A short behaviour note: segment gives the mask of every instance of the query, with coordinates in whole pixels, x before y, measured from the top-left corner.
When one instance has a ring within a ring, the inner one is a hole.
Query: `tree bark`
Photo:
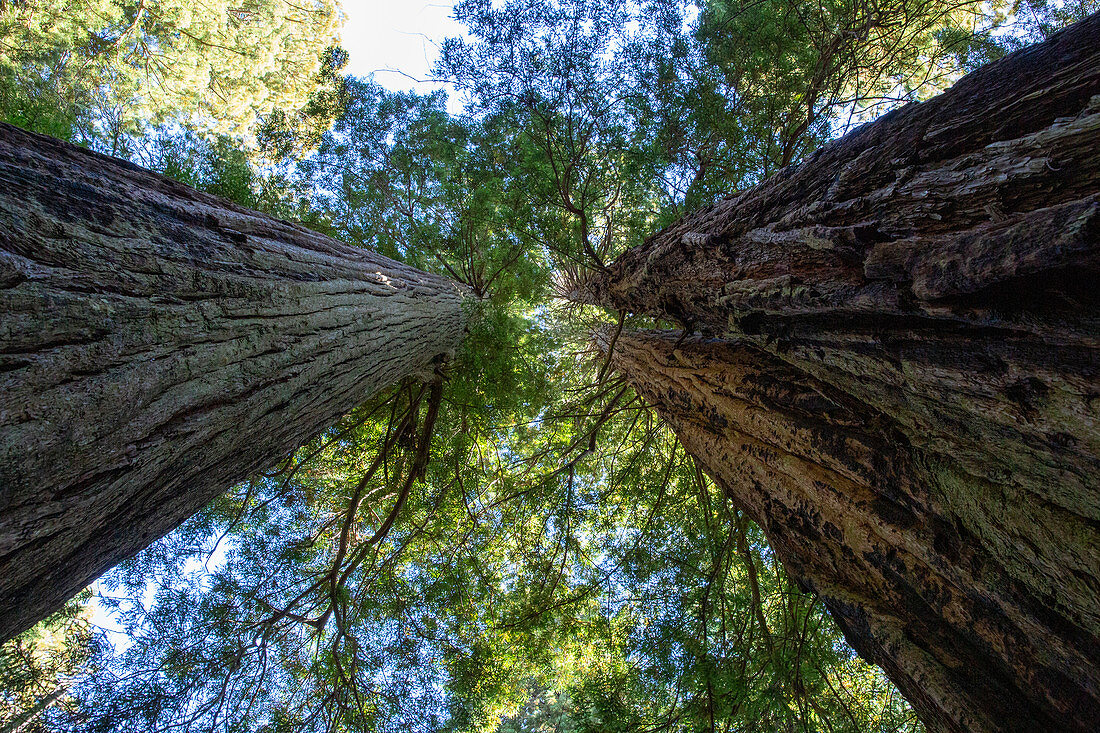
[[[677,335],[624,334],[616,341],[613,363],[675,428],[685,446],[735,501],[763,526],[779,555],[802,585],[821,596],[857,651],[884,667],[932,731],[1093,730],[1100,713],[1100,287],[1100,16],[1093,16],[1042,43],[983,68],[934,100],[900,109],[819,150],[803,163],[655,235],[576,289],[575,299],[674,321],[703,334],[676,345]]]
[[[267,467],[378,390],[407,376],[431,370],[435,358],[455,351],[464,332],[464,289],[452,282],[188,188],[124,162],[5,125],[0,128],[0,480],[0,639],[7,639],[54,610],[101,573],[163,536],[233,483]]]

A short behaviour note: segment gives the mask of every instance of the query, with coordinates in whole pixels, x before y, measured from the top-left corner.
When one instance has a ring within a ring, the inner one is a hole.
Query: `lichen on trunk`
[[[1100,289],[1100,15],[984,68],[933,100],[900,109],[819,150],[803,163],[653,236],[576,289],[576,300],[675,321],[700,334],[673,348],[679,335],[622,334],[612,361],[671,424],[715,479],[766,529],[779,555],[806,587],[821,595],[857,650],[883,666],[933,730],[1091,730],[1100,715]]]
[[[456,350],[463,333],[465,289],[452,282],[199,192],[124,162],[4,125],[0,127],[0,504],[0,640],[6,639],[49,613],[107,569],[164,535],[233,483],[268,466],[378,390],[411,375],[431,371],[433,361]]]

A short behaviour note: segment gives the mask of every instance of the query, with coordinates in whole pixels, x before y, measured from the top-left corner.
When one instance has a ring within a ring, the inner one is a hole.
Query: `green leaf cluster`
[[[148,125],[179,124],[231,137],[252,148],[257,133],[267,120],[286,126],[289,119],[302,135],[316,129],[317,94],[332,77],[326,51],[336,43],[341,14],[335,0],[307,0],[293,3],[280,0],[206,0],[199,4],[182,0],[14,0],[0,3],[0,119],[60,137],[99,142],[114,153],[125,152],[126,137],[141,133]]]

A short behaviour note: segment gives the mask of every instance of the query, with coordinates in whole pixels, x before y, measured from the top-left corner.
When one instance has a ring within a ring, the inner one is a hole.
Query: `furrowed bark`
[[[1006,487],[974,480],[945,456],[916,448],[891,417],[749,342],[691,337],[677,345],[677,333],[622,333],[611,361],[672,426],[683,444],[734,501],[764,529],[775,552],[799,584],[822,599],[856,650],[885,669],[931,730],[1089,730],[1100,709],[1096,695],[1100,649],[1087,617],[1097,608],[1065,610],[1066,605],[1083,599],[1079,592],[1052,598],[1053,589],[1035,590],[1018,568],[1041,549],[1028,547],[1011,565],[1005,563],[1003,546],[992,540],[1011,541],[1021,530],[1019,516],[1031,515],[1042,525],[1032,532],[1063,548],[1082,529],[1080,518],[1008,505]],[[1089,544],[1070,548],[1065,574],[1079,589],[1086,575],[1100,566],[1100,546]],[[966,489],[981,491],[976,508],[960,514],[958,494]]]
[[[674,350],[667,336],[623,334],[612,362],[664,415],[714,478],[763,525],[795,577],[823,598],[856,649],[885,668],[932,730],[1092,730],[1100,716],[1100,274],[1100,17],[1094,16],[1040,44],[985,67],[934,100],[900,109],[821,149],[803,164],[658,233],[577,290],[577,300],[676,321],[704,334]]]
[[[455,283],[191,189],[127,163],[5,125],[0,127],[0,538],[0,639],[7,639],[51,612],[101,573],[161,537],[239,479],[267,467],[378,390],[412,374],[431,373],[433,360],[456,350],[464,331],[463,289]]]

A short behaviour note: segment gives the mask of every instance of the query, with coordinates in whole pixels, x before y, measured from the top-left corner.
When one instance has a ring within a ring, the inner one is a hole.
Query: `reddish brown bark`
[[[613,362],[672,425],[709,472],[765,529],[794,576],[823,598],[856,649],[885,668],[933,730],[1092,730],[1100,716],[1100,281],[1100,17],[1094,16],[1038,45],[982,69],[936,99],[896,111],[825,147],[803,164],[654,235],[576,291],[576,299],[678,322],[704,334],[673,349],[675,337],[650,334],[622,335]]]
[[[382,387],[431,368],[432,360],[457,348],[464,330],[463,289],[450,281],[193,190],[129,164],[5,125],[0,127],[0,483],[0,641],[35,623],[110,567],[164,535],[236,481],[266,467]]]

